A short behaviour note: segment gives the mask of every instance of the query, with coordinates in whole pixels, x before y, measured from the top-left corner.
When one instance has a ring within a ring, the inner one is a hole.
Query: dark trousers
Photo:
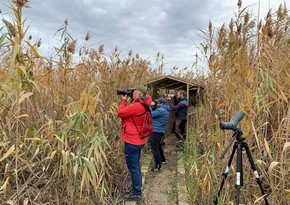
[[[184,120],[176,119],[175,122],[175,127],[174,131],[176,136],[178,139],[179,140],[185,140],[186,136],[186,121],[188,120]]]
[[[126,143],[125,144],[124,151],[125,155],[126,163],[131,176],[132,182],[132,188],[133,194],[137,195],[141,195],[142,193],[142,177],[140,160],[141,156],[141,151],[143,147],[143,145],[134,145]]]
[[[161,133],[153,132],[151,136],[150,137],[150,145],[153,156],[154,157],[155,165],[156,168],[161,168],[161,162],[165,162],[165,158],[163,150],[162,142],[162,138],[164,135],[164,133]]]

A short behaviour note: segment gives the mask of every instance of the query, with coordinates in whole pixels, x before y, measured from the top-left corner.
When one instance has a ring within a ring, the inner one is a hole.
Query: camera
[[[131,98],[133,98],[133,91],[135,90],[131,89],[117,89],[117,95],[127,95]]]
[[[172,98],[176,95],[172,94],[163,94],[163,97],[166,98]]]

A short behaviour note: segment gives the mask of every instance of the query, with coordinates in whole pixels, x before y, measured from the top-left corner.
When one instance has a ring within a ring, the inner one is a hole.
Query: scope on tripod
[[[225,129],[236,131],[238,129],[237,126],[240,121],[241,121],[245,114],[241,109],[236,115],[232,121],[230,122],[221,122],[220,125],[220,129],[224,129],[227,130]]]
[[[233,151],[232,152],[224,173],[222,174],[223,178],[219,189],[217,195],[214,200],[214,205],[218,205],[220,195],[226,179],[230,170],[231,165],[235,152],[237,152],[236,175],[236,185],[235,183],[236,191],[236,205],[239,205],[239,201],[240,189],[242,185],[243,187],[243,163],[242,150],[245,149],[246,151],[247,156],[249,160],[251,167],[256,178],[256,181],[259,186],[264,199],[266,205],[269,205],[268,201],[265,195],[265,192],[262,186],[262,181],[259,176],[258,172],[247,143],[243,141],[246,139],[241,135],[243,135],[242,130],[237,128],[238,123],[241,121],[245,114],[244,112],[240,110],[231,122],[221,122],[220,124],[220,128],[223,129],[233,130],[234,132],[232,139],[230,143],[225,149],[222,154],[221,159],[222,159],[228,150],[228,149],[235,139],[236,141],[233,147]]]

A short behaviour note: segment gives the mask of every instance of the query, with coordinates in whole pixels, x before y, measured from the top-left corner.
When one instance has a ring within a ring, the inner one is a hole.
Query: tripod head
[[[244,141],[245,138],[242,137],[243,133],[242,134],[242,130],[238,129],[236,129],[233,134],[232,137],[232,139],[228,145],[224,150],[220,158],[221,159],[223,159],[225,155],[234,141],[235,140],[240,141]]]
[[[225,149],[222,154],[220,158],[221,159],[223,158],[234,140],[236,140],[236,141],[233,147],[233,150],[224,173],[222,174],[223,178],[217,195],[213,202],[214,202],[214,205],[218,205],[218,200],[226,178],[227,178],[231,165],[235,152],[237,152],[236,177],[236,185],[235,183],[236,191],[236,205],[239,205],[239,199],[240,189],[243,185],[243,173],[242,150],[245,149],[248,158],[252,169],[256,178],[256,181],[261,189],[262,195],[265,195],[265,191],[262,187],[262,182],[257,172],[257,169],[255,165],[247,143],[243,141],[246,139],[243,136],[242,130],[238,128],[237,127],[238,123],[241,121],[245,114],[244,112],[240,110],[231,122],[221,122],[220,124],[220,128],[223,129],[228,129],[233,131],[232,139],[228,146]],[[263,196],[265,201],[265,205],[269,205],[267,198]]]

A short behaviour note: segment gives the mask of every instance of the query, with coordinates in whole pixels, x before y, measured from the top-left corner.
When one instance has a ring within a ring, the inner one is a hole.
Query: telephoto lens
[[[117,95],[127,95],[131,98],[133,98],[133,91],[135,90],[129,89],[117,89]]]
[[[163,97],[166,98],[172,98],[176,95],[172,94],[163,94]]]

